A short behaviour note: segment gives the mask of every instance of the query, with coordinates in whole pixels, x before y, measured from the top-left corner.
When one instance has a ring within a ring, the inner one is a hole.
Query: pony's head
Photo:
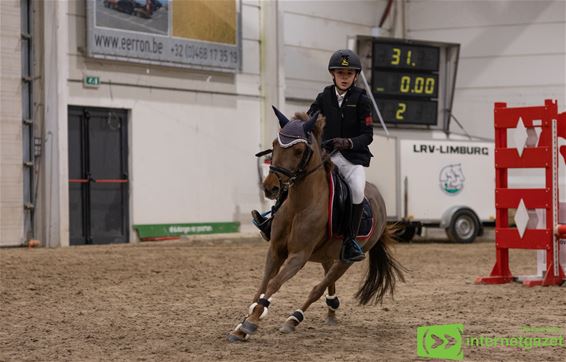
[[[287,187],[300,179],[309,171],[308,166],[314,158],[320,162],[320,142],[326,119],[317,112],[310,117],[305,113],[296,113],[294,118],[290,120],[277,109],[273,107],[281,128],[276,138],[273,142],[273,150],[272,163],[270,167],[270,171],[263,183],[264,191],[267,198],[275,199],[283,187]]]

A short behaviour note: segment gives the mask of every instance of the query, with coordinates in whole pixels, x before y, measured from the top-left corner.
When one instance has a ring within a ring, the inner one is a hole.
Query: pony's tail
[[[363,284],[355,295],[361,305],[365,305],[373,300],[374,304],[382,302],[383,298],[388,292],[393,295],[397,280],[404,282],[404,273],[406,270],[391,254],[390,246],[395,243],[394,234],[397,226],[392,225],[387,225],[382,235],[375,245],[369,251],[369,264],[365,280]]]

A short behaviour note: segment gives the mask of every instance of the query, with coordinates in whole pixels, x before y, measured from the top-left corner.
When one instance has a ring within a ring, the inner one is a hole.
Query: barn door
[[[129,241],[129,223],[128,196],[129,184],[128,175],[127,110],[75,107],[69,107],[68,127],[69,163],[69,189],[70,241],[71,245],[86,244],[124,243]]]

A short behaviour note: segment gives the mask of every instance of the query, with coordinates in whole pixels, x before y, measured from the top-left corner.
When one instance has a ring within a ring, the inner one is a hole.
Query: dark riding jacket
[[[373,140],[372,118],[370,101],[366,94],[365,90],[354,86],[350,88],[345,95],[341,107],[338,106],[338,102],[336,94],[335,86],[332,85],[325,88],[323,92],[319,93],[316,99],[309,109],[308,114],[311,115],[319,110],[326,118],[326,124],[323,133],[323,141],[335,138],[351,138],[354,148],[340,151],[346,159],[350,161],[351,163],[368,167],[372,156],[368,146]]]

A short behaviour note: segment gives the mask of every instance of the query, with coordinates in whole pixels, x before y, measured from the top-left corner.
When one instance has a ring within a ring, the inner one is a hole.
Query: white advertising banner
[[[163,65],[190,67],[235,72],[241,68],[241,3],[236,0],[217,0],[213,1],[199,0],[87,0],[87,52],[90,57],[114,59],[146,63],[155,63]]]

